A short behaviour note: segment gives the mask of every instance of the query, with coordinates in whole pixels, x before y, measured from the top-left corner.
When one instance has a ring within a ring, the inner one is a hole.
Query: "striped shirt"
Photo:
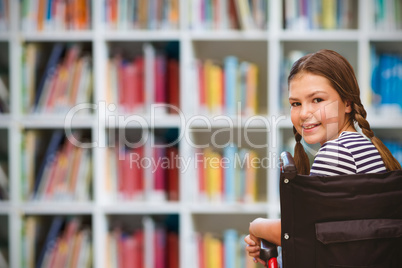
[[[316,155],[310,172],[310,176],[329,176],[347,174],[378,173],[385,172],[386,170],[384,163],[378,151],[371,141],[358,132],[343,131],[337,139],[331,140],[324,143]]]

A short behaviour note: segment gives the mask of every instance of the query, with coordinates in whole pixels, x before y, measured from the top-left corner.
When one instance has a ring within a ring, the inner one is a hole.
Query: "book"
[[[235,186],[234,180],[236,176],[236,169],[235,165],[236,165],[235,161],[236,157],[235,156],[237,152],[237,148],[234,144],[230,144],[223,149],[223,157],[227,160],[227,164],[223,167],[224,175],[224,183],[225,187],[224,191],[225,197],[225,202],[231,203],[236,201],[236,197]]]
[[[40,253],[36,263],[36,267],[41,267],[47,253],[54,248],[56,242],[64,222],[64,217],[60,216],[55,216],[53,219],[45,240],[44,245]]]
[[[167,148],[166,149],[167,158],[169,162],[169,166],[166,171],[167,193],[169,202],[170,201],[178,201],[179,199],[179,170],[178,163],[176,163],[176,160],[179,155],[179,151],[177,147],[172,146]]]
[[[38,195],[39,186],[41,183],[41,181],[44,177],[45,169],[49,167],[54,161],[56,157],[56,154],[62,141],[64,137],[64,132],[62,129],[58,129],[53,132],[48,145],[42,162],[36,175],[34,187],[34,196]]]
[[[150,217],[145,215],[142,219],[143,228],[144,232],[144,242],[145,240],[144,249],[144,266],[147,267],[155,267],[154,257],[155,249],[155,230],[156,228],[154,220]]]
[[[238,76],[238,61],[237,57],[233,56],[227,56],[224,60],[225,85],[224,91],[225,93],[225,108],[228,115],[235,115],[237,110],[237,91],[236,91]]]
[[[45,84],[48,79],[53,76],[61,57],[64,50],[64,44],[62,43],[55,43],[52,48],[51,53],[48,59],[46,66],[42,75],[36,91],[36,96],[34,104],[35,104],[35,108],[37,109],[43,92],[44,90]]]
[[[225,229],[223,233],[224,254],[224,268],[229,268],[236,267],[237,260],[237,247],[238,235],[236,230],[234,229]]]
[[[167,263],[166,267],[169,268],[179,268],[179,237],[177,233],[173,232],[169,232],[167,233],[166,252],[166,263]]]
[[[243,30],[252,30],[256,28],[253,20],[250,8],[249,1],[245,0],[235,0],[235,5],[239,20],[240,28]]]
[[[171,105],[180,109],[180,78],[179,63],[177,59],[168,59],[167,66],[167,76],[166,74],[167,82],[167,92],[170,94],[167,94],[167,102]],[[168,111],[172,114],[176,114],[179,112],[175,109],[171,107]]]

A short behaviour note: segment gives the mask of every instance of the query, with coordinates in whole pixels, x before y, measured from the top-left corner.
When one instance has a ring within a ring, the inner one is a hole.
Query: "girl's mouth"
[[[316,123],[318,124],[310,124],[302,125],[302,128],[305,130],[310,130],[322,124],[320,123]]]

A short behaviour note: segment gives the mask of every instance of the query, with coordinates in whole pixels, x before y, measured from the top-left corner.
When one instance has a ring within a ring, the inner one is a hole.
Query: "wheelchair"
[[[402,170],[376,174],[361,174],[330,176],[314,176],[298,175],[292,156],[287,152],[282,152],[281,157],[280,188],[282,263],[284,268],[307,267],[337,267],[366,267],[379,268],[402,267]],[[275,267],[277,251],[276,246],[265,241],[261,242],[260,258],[264,260],[269,268]]]

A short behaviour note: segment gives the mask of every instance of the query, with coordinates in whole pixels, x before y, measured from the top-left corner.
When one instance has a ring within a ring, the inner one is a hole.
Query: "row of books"
[[[22,169],[23,187],[22,191],[23,199],[44,200],[64,200],[87,201],[91,199],[92,158],[90,149],[77,147],[70,140],[70,136],[66,138],[63,130],[59,129],[52,132],[50,137],[35,130],[27,130],[25,136],[25,140],[22,144]],[[79,132],[74,132],[74,139],[79,141],[81,140]]]
[[[251,1],[235,0],[219,0],[215,1],[201,0],[191,0],[190,3],[190,15],[191,29],[196,30],[204,30],[202,29],[215,30],[240,29],[247,30],[263,30],[267,28],[267,17],[268,7],[267,9],[268,1],[266,0],[255,0]]]
[[[8,30],[9,28],[9,16],[10,18],[9,11],[9,0],[0,0],[0,32],[4,32]]]
[[[226,229],[223,234],[201,233],[197,233],[195,241],[195,256],[194,267],[199,268],[226,268],[233,267],[256,268],[257,264],[253,262],[253,258],[249,257],[245,249],[246,245],[244,241],[244,235],[239,234],[235,229]]]
[[[353,0],[316,0],[312,1],[304,0],[284,0],[284,29],[294,30],[333,29],[355,29],[356,25],[357,3]]]
[[[10,100],[8,86],[7,88],[8,82],[8,75],[6,75],[0,74],[0,113],[9,113],[10,111]]]
[[[243,148],[239,148],[234,145],[229,145],[220,152],[215,151],[210,148],[199,150],[196,154],[198,177],[198,201],[225,202],[242,202],[251,203],[257,201],[257,163],[259,159],[255,151]]]
[[[122,145],[117,148],[110,147],[107,149],[106,182],[106,191],[108,192],[118,200],[151,201],[179,201],[179,167],[177,161],[179,152],[177,147],[157,148],[152,148],[152,156],[146,156],[144,147],[130,148]],[[150,174],[151,178],[147,178],[149,173],[144,172],[146,169],[151,170]]]
[[[27,32],[36,31],[49,31],[72,30],[86,30],[91,28],[91,0],[21,0],[21,24],[22,30]]]
[[[177,29],[179,26],[179,0],[163,1],[165,0],[151,0],[147,1],[137,0],[107,0],[105,3],[105,12],[104,16],[107,29],[129,30],[134,29],[148,29],[152,30],[159,29]]]
[[[27,216],[23,224],[22,233],[22,255],[21,266],[28,268],[41,267],[45,268],[49,267],[74,267],[78,268],[92,267],[92,244],[91,231],[87,224],[79,217],[54,216],[51,220],[35,216]]]
[[[123,58],[120,54],[116,55],[108,61],[107,70],[107,81],[106,98],[107,102],[117,104],[119,112],[128,113],[140,113],[149,112],[150,105],[155,103],[162,104],[169,104],[179,108],[179,61],[175,58],[169,58],[167,54],[159,54],[151,44],[147,43],[143,45],[143,53],[137,56],[133,59]],[[165,112],[178,112],[174,109],[165,109]]]
[[[222,63],[214,61],[210,59],[204,60],[196,60],[194,71],[195,82],[195,92],[198,92],[198,97],[199,113],[204,114],[220,114],[224,113],[230,115],[242,114],[247,115],[254,115],[258,113],[257,95],[259,90],[258,67],[256,64],[246,61],[241,61],[235,56],[227,56]]]
[[[385,1],[381,0],[372,0],[372,4],[374,13],[373,15],[374,19],[374,25],[375,29],[380,30],[402,30],[402,0],[389,0]]]
[[[91,57],[84,52],[80,44],[76,44],[56,43],[52,46],[50,55],[47,59],[46,66],[41,74],[38,67],[42,62],[44,52],[47,48],[43,44],[35,43],[29,43],[25,47],[22,65],[23,67],[22,83],[23,97],[22,104],[26,113],[32,111],[40,113],[58,113],[65,112],[72,108],[75,104],[82,103],[86,103],[90,101],[92,92],[92,63]],[[83,112],[88,110],[82,110]]]
[[[372,87],[374,95],[373,104],[380,108],[385,112],[390,112],[398,114],[402,114],[402,95],[401,91],[402,83],[402,54],[398,53],[385,53],[378,51],[373,45],[372,50]]]
[[[142,228],[138,228],[133,230],[124,230],[120,227],[114,227],[107,235],[106,248],[105,257],[106,255],[105,267],[129,268],[134,267],[142,268],[146,267],[163,268],[179,268],[179,237],[178,233],[167,229],[165,226],[159,226],[151,217],[145,216],[142,220],[143,224]]]

